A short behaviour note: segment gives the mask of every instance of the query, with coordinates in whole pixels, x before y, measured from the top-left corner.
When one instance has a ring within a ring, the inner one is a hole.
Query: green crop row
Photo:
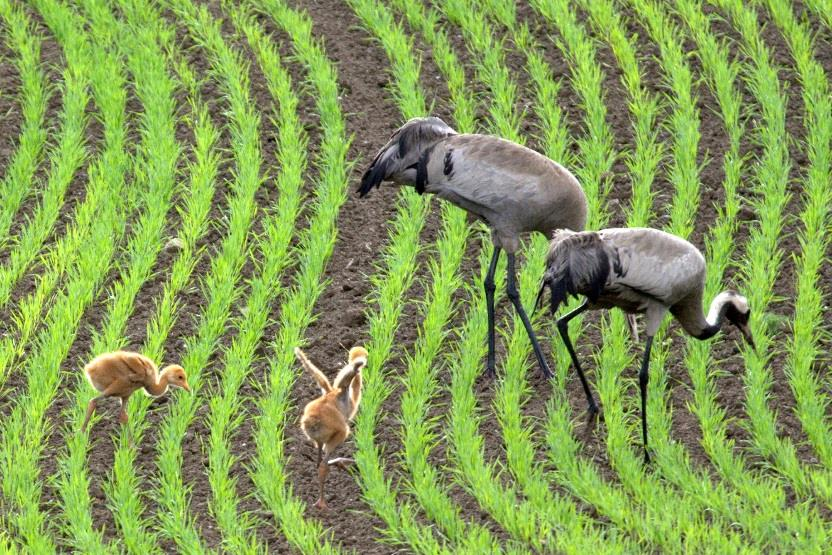
[[[66,56],[73,59],[73,63],[64,70],[61,90],[63,106],[58,118],[60,122],[57,144],[49,151],[50,166],[47,190],[65,190],[86,156],[84,134],[87,124],[85,109],[89,100],[87,66],[80,63],[85,46],[80,38],[67,28],[70,23],[52,20],[53,31],[62,42]],[[101,200],[102,194],[92,194],[76,209],[73,219],[74,225],[51,249],[45,258],[43,266],[47,271],[39,277],[35,290],[21,301],[11,320],[18,331],[5,334],[0,343],[0,388],[4,384],[16,361],[23,353],[24,347],[43,319],[42,312],[61,276],[75,256],[77,247],[87,235],[91,218],[97,209],[96,200]],[[11,294],[12,285],[10,281],[6,302]]]
[[[376,273],[370,278],[373,286],[369,301],[370,305],[378,305],[368,314],[370,340],[367,345],[369,356],[367,369],[364,373],[364,394],[355,427],[356,460],[362,492],[368,503],[385,523],[384,535],[394,542],[407,545],[416,552],[426,553],[439,551],[443,549],[428,528],[419,525],[413,515],[415,508],[408,502],[403,502],[384,475],[379,449],[374,436],[380,416],[381,406],[392,390],[383,369],[389,358],[403,305],[401,299],[413,283],[416,260],[420,250],[419,239],[430,203],[410,188],[402,189],[396,217],[391,227],[390,239]],[[419,65],[410,53],[411,46],[401,27],[395,23],[389,10],[374,0],[350,0],[350,4],[363,23],[381,44],[390,61],[393,80],[392,92],[404,119],[425,115],[428,111],[419,80]]]
[[[828,398],[822,392],[822,387],[812,367],[820,354],[819,338],[823,318],[823,293],[818,283],[820,266],[828,261],[826,253],[829,246],[830,206],[832,202],[832,151],[832,100],[830,100],[829,77],[815,57],[816,48],[811,33],[804,22],[799,22],[788,5],[767,1],[768,8],[777,26],[781,29],[794,59],[802,89],[805,112],[804,119],[807,131],[804,148],[808,157],[809,165],[803,178],[803,209],[797,219],[804,224],[798,238],[800,245],[800,255],[796,262],[796,274],[794,314],[792,329],[793,338],[788,349],[789,358],[786,373],[796,401],[796,413],[811,444],[827,471],[832,470],[832,452],[828,440],[831,432],[827,417]]]
[[[672,108],[669,118],[670,133],[674,137],[667,177],[675,189],[668,226],[669,231],[685,237],[690,233],[699,202],[699,181],[697,159],[699,118],[695,103],[690,69],[677,38],[678,31],[660,6],[652,2],[634,1],[632,5],[653,40],[659,44],[659,64],[668,82],[669,98],[665,99]],[[698,483],[688,461],[678,457],[674,462],[678,469],[686,473],[687,483],[677,492],[658,481],[658,476],[645,472],[639,456],[634,456],[626,446],[639,440],[641,434],[633,433],[637,427],[623,424],[616,409],[614,419],[608,421],[608,448],[613,466],[634,497],[642,501],[661,538],[677,549],[684,545],[709,545],[711,549],[734,550],[738,549],[736,537],[725,535],[716,522],[706,525],[699,515],[706,505],[699,505],[697,496],[691,496],[691,486]],[[661,332],[652,353],[651,376],[648,388],[647,421],[652,431],[650,445],[658,458],[674,455],[670,442],[670,414],[667,408],[667,375],[662,370],[668,353]],[[613,317],[608,326],[602,328],[605,344],[598,361],[601,368],[623,368],[634,364],[634,358],[626,355],[625,330],[622,319]],[[640,417],[641,407],[635,395],[625,397],[615,373],[620,371],[615,369],[599,378],[599,392],[609,387],[610,398],[621,408],[628,406]],[[661,508],[670,505],[681,507],[669,518],[661,519]],[[614,434],[611,421],[620,432]],[[610,406],[605,402],[605,409],[609,415]],[[684,210],[676,210],[676,206],[683,206]]]
[[[724,198],[715,223],[705,240],[708,271],[705,292],[708,299],[716,295],[722,287],[722,280],[734,250],[734,235],[738,226],[737,216],[741,202],[738,194],[743,172],[743,159],[740,154],[740,142],[745,128],[741,120],[742,102],[737,86],[738,64],[729,59],[726,43],[717,39],[709,30],[711,17],[704,14],[695,0],[679,0],[675,9],[687,27],[697,48],[696,53],[702,63],[705,80],[716,100],[729,142],[729,147],[723,158],[724,179],[723,184]],[[769,514],[762,514],[759,507],[746,504],[744,496],[727,488],[725,484],[712,482],[709,478],[691,469],[684,448],[680,444],[667,442],[666,454],[659,453],[657,460],[664,476],[696,496],[701,502],[725,518],[734,519],[747,531],[751,540],[764,545],[778,535],[771,535],[773,521]],[[710,370],[715,364],[710,355],[710,343],[688,340],[684,359],[693,385],[693,399],[690,410],[699,417],[703,448],[714,457],[720,456],[720,451],[711,449],[711,445],[726,445],[724,412],[717,404],[714,383],[719,371]],[[663,433],[667,432],[667,426],[658,429]]]
[[[668,128],[669,134],[672,138],[671,157],[668,179],[675,189],[670,208],[670,232],[686,237],[692,233],[699,205],[699,166],[697,162],[697,153],[700,137],[699,126],[700,122],[696,96],[693,90],[693,76],[679,37],[679,30],[660,4],[647,0],[628,0],[636,14],[645,24],[649,36],[659,47],[660,56],[658,60],[666,81],[668,102],[672,107]]]
[[[187,28],[190,37],[209,60],[211,76],[217,80],[228,104],[230,145],[235,168],[228,202],[227,233],[219,244],[209,272],[203,281],[203,293],[207,303],[198,320],[196,333],[185,340],[185,352],[180,355],[181,365],[188,369],[189,382],[194,394],[181,396],[161,425],[157,441],[157,461],[159,480],[155,493],[160,505],[157,515],[164,535],[172,540],[184,551],[206,551],[189,510],[190,502],[182,471],[184,459],[183,444],[188,427],[192,424],[203,400],[200,394],[204,371],[217,349],[219,339],[226,333],[233,303],[240,298],[243,288],[239,286],[243,264],[250,255],[250,235],[257,209],[255,195],[261,186],[260,119],[251,101],[248,80],[248,66],[239,52],[227,45],[220,30],[220,21],[213,18],[204,6],[198,8],[188,0],[173,0],[165,4]]]
[[[464,211],[443,202],[442,209],[443,228],[434,246],[439,261],[430,263],[430,277],[425,280],[424,289],[430,291],[423,313],[422,323],[412,355],[408,357],[401,404],[401,429],[405,460],[409,472],[408,489],[419,502],[428,518],[437,523],[441,531],[454,545],[456,550],[473,553],[502,551],[499,544],[486,527],[466,523],[454,502],[446,492],[447,484],[441,482],[439,474],[428,458],[436,444],[440,418],[430,418],[431,400],[438,392],[439,352],[451,331],[445,329],[457,308],[451,294],[461,286],[459,271],[469,232]],[[463,132],[474,130],[475,101],[466,88],[464,71],[449,43],[445,31],[438,27],[437,12],[411,0],[396,1],[396,8],[403,12],[410,25],[420,31],[432,50],[434,60],[447,82],[456,127]]]
[[[497,130],[503,137],[522,143],[523,139],[519,133],[522,116],[516,109],[517,99],[517,87],[505,64],[505,54],[502,42],[496,40],[485,16],[473,5],[463,0],[453,0],[435,3],[448,20],[459,27],[465,39],[468,52],[473,57],[477,80],[488,89],[490,98],[489,112],[493,129]]]
[[[245,516],[238,513],[239,501],[236,491],[236,480],[230,476],[236,460],[230,449],[233,436],[245,417],[240,389],[252,369],[256,349],[262,340],[269,318],[270,307],[282,290],[280,277],[292,261],[290,246],[303,198],[302,189],[308,139],[297,114],[298,98],[292,90],[291,78],[281,64],[279,56],[260,26],[256,24],[250,14],[239,8],[232,8],[231,15],[236,31],[245,35],[265,78],[272,96],[279,106],[274,124],[279,131],[277,142],[277,158],[282,168],[274,183],[280,199],[264,223],[264,236],[258,241],[257,250],[260,254],[257,275],[249,281],[250,294],[236,327],[238,331],[231,345],[223,354],[221,380],[217,392],[209,401],[208,479],[213,493],[209,506],[223,536],[223,544],[227,549],[243,553],[256,553],[257,549],[252,533],[253,523]]]
[[[27,381],[25,393],[18,396],[8,420],[4,423],[0,445],[0,461],[2,465],[4,498],[13,506],[11,520],[22,543],[32,552],[54,551],[54,545],[46,518],[40,507],[41,486],[39,463],[49,431],[49,421],[45,415],[61,383],[61,366],[78,331],[78,327],[85,310],[93,300],[107,273],[118,241],[125,228],[125,216],[130,213],[133,195],[122,195],[128,158],[124,151],[126,132],[125,117],[126,93],[121,65],[116,57],[96,44],[87,41],[76,14],[64,6],[50,0],[35,2],[40,14],[65,48],[67,62],[83,75],[89,72],[94,97],[100,111],[104,128],[104,148],[99,160],[90,168],[88,197],[101,196],[101,205],[91,226],[89,238],[74,264],[69,280],[57,297],[43,329],[36,339],[24,368]],[[93,58],[99,60],[96,65],[87,66],[84,61]]]
[[[180,79],[187,89],[191,114],[185,118],[194,135],[191,159],[187,167],[188,179],[185,198],[181,201],[179,230],[177,238],[181,243],[178,255],[171,266],[160,296],[155,302],[155,311],[148,322],[145,340],[141,351],[154,360],[162,360],[164,344],[178,319],[180,304],[177,299],[190,283],[197,262],[202,255],[197,243],[208,230],[209,222],[208,217],[214,195],[215,181],[220,160],[216,149],[219,133],[210,120],[206,105],[199,100],[198,83],[186,63],[174,59],[171,31],[145,0],[121,0],[120,6],[131,28],[155,28],[158,32],[154,38],[160,42],[161,54],[168,66],[176,66]],[[130,417],[128,433],[121,435],[115,446],[113,471],[104,487],[116,524],[124,539],[124,547],[130,553],[143,553],[158,552],[156,533],[149,532],[140,480],[136,471],[138,451],[127,439],[132,436],[134,443],[139,443],[148,427],[145,418],[150,402],[140,396],[128,409]]]
[[[609,218],[605,212],[606,198],[611,187],[611,177],[612,167],[617,157],[614,147],[612,132],[607,122],[606,96],[604,92],[602,71],[596,60],[595,46],[566,0],[534,0],[530,3],[558,33],[556,44],[568,63],[571,73],[570,81],[573,89],[580,99],[580,106],[584,113],[584,135],[577,141],[580,153],[575,172],[585,191],[589,207],[587,229],[596,229]]]
[[[153,267],[162,248],[168,215],[175,189],[175,172],[180,150],[174,136],[176,120],[174,98],[176,84],[166,72],[163,53],[156,43],[156,28],[151,26],[130,28],[116,20],[104,3],[88,0],[82,3],[93,33],[102,42],[115,40],[117,44],[106,44],[110,48],[117,48],[125,57],[132,75],[137,97],[144,107],[139,126],[142,141],[138,150],[134,183],[144,209],[124,250],[125,265],[120,280],[111,287],[105,326],[94,335],[89,359],[99,353],[120,349],[126,342],[124,332],[138,292],[151,276]],[[69,425],[65,433],[67,453],[59,458],[58,488],[61,494],[63,513],[66,519],[65,534],[73,548],[89,553],[105,552],[100,533],[94,529],[92,518],[92,500],[89,493],[90,480],[85,467],[89,444],[87,435],[76,433],[82,422],[86,406],[93,394],[79,369],[76,375],[72,404],[66,415]],[[122,541],[128,550],[150,552],[156,543],[134,522],[123,529]],[[126,7],[136,11],[136,5]]]
[[[51,88],[47,85],[46,76],[40,64],[40,56],[42,39],[25,12],[7,0],[0,2],[0,13],[6,29],[5,42],[17,55],[15,62],[21,83],[18,95],[23,120],[16,151],[4,171],[4,176],[0,183],[0,250],[5,250],[9,242],[9,234],[14,216],[23,202],[35,189],[32,183],[36,169],[43,159],[43,152],[47,137],[45,122],[46,107],[51,95]]]
[[[630,174],[632,193],[627,223],[631,226],[647,226],[653,216],[653,196],[652,185],[667,148],[658,140],[658,120],[661,102],[658,96],[647,91],[643,72],[640,67],[635,43],[637,37],[627,34],[621,18],[610,0],[587,1],[581,0],[580,5],[588,14],[596,34],[604,37],[617,61],[621,72],[621,81],[625,88],[629,97],[628,107],[631,114],[633,133],[633,143],[632,152],[625,154],[625,161]]]
[[[822,22],[826,29],[832,31],[832,1],[828,0],[807,0],[803,3],[822,20]]]
[[[829,482],[822,484],[814,478],[825,478],[815,474],[808,476],[798,460],[793,443],[788,439],[777,436],[775,414],[768,405],[772,386],[772,374],[767,367],[771,356],[776,322],[760,318],[774,299],[773,287],[783,260],[783,253],[778,243],[782,235],[784,221],[783,214],[789,199],[787,188],[791,166],[788,150],[789,136],[785,128],[786,116],[786,100],[779,84],[778,73],[771,60],[771,54],[760,33],[756,10],[741,3],[730,0],[719,0],[718,5],[728,16],[742,38],[742,49],[752,63],[747,80],[748,87],[759,100],[764,124],[759,129],[758,140],[762,149],[756,178],[758,193],[754,210],[759,216],[759,224],[752,227],[749,236],[743,277],[749,294],[749,303],[756,308],[757,317],[752,316],[752,326],[757,347],[756,353],[748,350],[744,353],[745,367],[746,411],[752,438],[751,446],[753,451],[773,462],[775,469],[786,477],[799,495],[806,495],[813,485],[819,487],[818,493],[826,497],[831,494]]]
[[[422,312],[422,322],[413,354],[406,356],[407,368],[402,380],[403,390],[401,401],[401,432],[404,449],[404,458],[409,474],[407,489],[419,503],[428,518],[437,523],[442,533],[459,549],[474,552],[500,550],[485,528],[467,526],[439,480],[437,469],[429,463],[428,457],[435,443],[436,419],[429,418],[430,402],[436,391],[436,357],[446,338],[445,327],[454,313],[455,307],[451,297],[458,284],[458,274],[468,234],[464,212],[446,204],[443,208],[443,226],[439,237],[431,250],[436,252],[439,261],[432,261],[429,267],[429,276],[424,279],[423,289],[428,292]],[[407,11],[409,24],[420,26],[426,39],[434,49],[434,60],[449,79],[450,102],[455,108],[456,125],[473,127],[474,102],[465,90],[465,75],[453,51],[447,43],[440,45],[435,41],[442,32],[436,30],[435,12],[415,2],[398,2],[398,9]],[[387,22],[393,18],[383,6],[377,5],[376,9],[387,13]],[[373,32],[383,35],[390,30],[374,27]],[[419,534],[404,532],[401,536],[418,538]],[[388,55],[396,56],[388,50]]]
[[[525,376],[532,370],[528,366],[528,339],[519,319],[514,318],[503,364],[505,377],[499,384],[494,397],[494,413],[501,427],[509,469],[516,479],[533,511],[538,514],[544,529],[557,530],[543,540],[548,548],[560,551],[575,552],[599,547],[603,543],[605,547],[614,550],[623,550],[622,545],[605,537],[577,509],[571,499],[551,492],[542,466],[535,461],[534,431],[531,420],[522,414],[522,408],[531,392]],[[508,28],[516,45],[523,51],[529,65],[535,64],[540,55],[526,27],[517,25],[513,4],[492,1],[484,3],[488,6],[487,13]],[[526,294],[529,306],[543,270],[542,265],[530,261],[542,261],[548,244],[545,238],[536,235],[528,242],[525,255],[527,262],[520,275],[520,290]],[[543,119],[544,124],[561,121],[560,115]],[[557,135],[544,129],[544,136]],[[539,104],[546,98],[536,98],[534,103]],[[547,146],[546,151],[554,150],[552,146]],[[537,89],[545,91],[545,85]]]
[[[291,38],[294,54],[303,65],[314,91],[316,110],[320,118],[321,140],[315,164],[319,172],[315,190],[314,213],[298,247],[298,269],[292,288],[286,294],[280,309],[279,331],[270,344],[269,366],[266,379],[261,387],[254,436],[256,454],[248,472],[256,487],[256,496],[273,517],[275,525],[293,547],[302,553],[336,553],[340,551],[332,543],[320,524],[304,517],[305,506],[291,491],[285,457],[285,432],[291,410],[290,394],[298,373],[292,353],[293,348],[303,343],[304,331],[313,318],[313,308],[325,285],[323,277],[327,262],[332,253],[337,235],[336,218],[345,200],[351,164],[346,161],[350,141],[347,137],[345,121],[340,109],[336,70],[317,41],[313,38],[311,20],[303,13],[290,8],[283,0],[260,0],[253,5],[259,11],[268,16]]]
[[[449,38],[444,29],[439,26],[439,16],[438,12],[415,0],[394,0],[390,3],[397,11],[401,12],[411,27],[421,33],[426,43],[430,45],[434,62],[444,77],[450,96],[448,100],[452,108],[456,127],[463,131],[474,131],[476,120],[476,99],[466,85],[465,71],[450,43]]]

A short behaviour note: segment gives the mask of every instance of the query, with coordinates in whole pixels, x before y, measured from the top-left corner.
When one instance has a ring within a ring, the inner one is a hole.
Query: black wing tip
[[[360,198],[364,198],[374,187],[378,187],[384,179],[385,177],[386,164],[378,163],[370,167],[365,173],[362,178],[360,186],[357,190]]]

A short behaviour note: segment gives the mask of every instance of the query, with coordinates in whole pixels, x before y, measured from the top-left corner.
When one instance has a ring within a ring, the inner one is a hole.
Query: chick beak
[[[747,343],[751,346],[752,350],[756,351],[756,347],[751,330],[748,323],[743,324],[737,325],[741,332]]]
[[[185,382],[182,386],[183,389],[188,392],[191,393],[191,389],[187,382]]]

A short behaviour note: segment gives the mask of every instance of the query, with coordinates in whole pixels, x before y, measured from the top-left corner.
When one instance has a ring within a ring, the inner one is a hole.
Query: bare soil
[[[338,237],[324,277],[328,284],[315,307],[316,318],[306,332],[306,351],[320,367],[331,372],[341,364],[350,346],[369,342],[370,278],[377,270],[396,211],[398,190],[385,184],[362,200],[353,191],[364,167],[402,121],[390,90],[389,63],[383,50],[345,3],[334,0],[295,0],[291,3],[307,11],[329,58],[337,65],[342,107],[352,139],[349,158],[356,162],[347,199],[338,217]],[[364,501],[355,472],[332,471],[327,484],[329,511],[321,513],[312,506],[317,495],[314,451],[296,425],[304,403],[318,396],[318,388],[305,376],[298,377],[293,390],[285,445],[292,490],[307,505],[306,518],[318,519],[341,547],[361,553],[394,553],[402,550],[382,541],[384,524]],[[193,284],[181,296],[177,326],[165,345],[165,360],[175,360],[199,325],[198,316],[207,302],[198,283],[210,272],[210,261],[225,233],[223,219],[233,177],[226,101],[206,58],[180,25],[176,36],[185,60],[207,78],[201,92],[221,133],[222,161],[211,218],[214,224],[200,243],[206,250],[195,268]],[[422,321],[419,301],[427,288],[429,252],[419,255],[414,284],[405,297],[392,356],[383,369],[393,390],[383,406],[376,438],[387,473],[397,491],[409,472],[403,463],[399,411],[402,375]],[[208,507],[211,491],[206,478],[208,397],[221,384],[220,354],[236,335],[232,324],[205,370],[204,396],[183,444],[183,480],[191,490],[191,512],[206,546],[219,549],[221,537]],[[701,248],[722,201],[723,156],[728,144],[715,100],[701,79],[699,60],[691,56],[700,122],[701,197],[692,242]],[[786,254],[799,251],[801,177],[806,172],[801,90],[784,40],[763,13],[766,43],[772,47],[789,100],[787,123],[793,167],[790,201],[780,246]],[[621,225],[632,192],[624,157],[632,147],[633,133],[620,71],[611,51],[600,36],[597,59],[604,73],[609,123],[619,155],[613,169],[609,207],[613,225]],[[673,439],[684,445],[695,467],[714,472],[702,447],[697,418],[688,410],[692,388],[684,361],[676,356],[686,341],[673,324],[666,373]],[[713,355],[722,374],[717,378],[718,400],[730,422],[729,435],[744,452],[751,435],[745,427],[744,365],[737,349],[738,334],[730,330],[713,341]],[[67,392],[60,394],[47,416],[55,425],[42,465],[44,477],[56,473],[56,458],[62,455],[63,416],[75,386],[75,373],[88,353],[94,329],[100,328],[108,306],[103,294],[85,314],[65,367]],[[269,118],[275,106],[246,41],[237,35],[218,1],[206,4],[213,16],[224,19],[223,37],[253,63],[249,73],[251,97],[260,111],[263,172],[272,177],[280,170],[275,141],[279,130]],[[256,533],[275,552],[292,552],[278,525],[255,498],[247,467],[254,455],[254,419],[246,418],[234,437],[233,452],[239,459],[233,470],[243,511],[251,511],[263,519]],[[107,541],[117,541],[119,533],[103,493],[114,452],[115,421],[104,417],[92,432],[89,465],[94,519]],[[770,366],[774,382],[770,407],[778,413],[778,433],[794,442],[803,463],[817,463],[793,410],[795,400],[785,376],[785,346],[791,338],[789,326],[782,327]],[[553,29],[529,6],[518,6],[518,18],[531,26],[555,77],[563,82],[559,100],[573,138],[583,136],[582,109],[569,82],[570,68],[552,39]],[[300,116],[310,135],[307,193],[313,193],[318,173],[313,164],[320,140],[314,97],[303,66],[292,56],[291,40],[266,17],[257,16],[277,45],[301,96]],[[125,348],[139,349],[176,252],[162,251],[151,279],[142,289],[127,327]],[[508,536],[454,479],[443,435],[430,456],[465,520],[484,524],[501,540]],[[137,472],[150,494],[155,469],[157,430],[176,394],[154,402],[147,417],[151,426],[140,447]],[[423,86],[428,100],[435,100],[435,113],[452,122],[447,89],[422,37],[414,36],[415,55],[421,56]],[[488,461],[505,463],[505,448],[492,408],[495,385],[480,379],[475,388],[485,417],[481,429]],[[664,95],[664,76],[655,58],[660,54],[636,16],[624,11],[628,32],[638,35],[638,50],[648,90]],[[517,107],[526,112],[522,132],[533,134],[536,123],[522,55],[506,36],[507,63],[521,90]],[[256,411],[257,384],[268,375],[268,343],[280,330],[275,322],[268,327],[249,378],[240,393],[248,416]],[[532,363],[528,380],[533,393],[523,407],[540,441],[550,390]],[[770,310],[787,318],[793,310],[794,264],[787,255],[774,288],[778,299]],[[603,425],[592,435],[584,436],[583,456],[592,461],[606,480],[618,482],[606,453]],[[0,136],[14,137],[17,121],[4,115],[15,78],[7,60],[0,62]],[[592,352],[601,342],[597,314],[587,316],[588,328],[577,346],[595,390]],[[674,193],[664,164],[656,177],[655,226],[667,225],[667,207]],[[442,19],[458,56],[464,61],[471,90],[485,93],[472,66],[475,61],[458,30]],[[479,236],[473,233],[460,273],[479,291]],[[76,174],[55,237],[62,235],[76,203],[83,201],[86,172]],[[280,198],[271,178],[258,191],[257,231]],[[579,383],[571,369],[567,393],[575,419],[582,419],[586,403]],[[754,214],[744,206],[734,260],[740,268]],[[439,369],[440,394],[432,402],[432,416],[441,416],[449,401],[447,368]],[[427,246],[437,238],[441,224],[436,200],[419,241]],[[23,281],[0,319],[7,322],[16,305],[33,288],[36,270]],[[251,258],[243,268],[240,297],[231,313],[238,317],[249,289],[244,284],[257,270]],[[57,44],[45,29],[44,62],[63,65]],[[101,144],[101,125],[92,116],[87,141],[92,158]],[[176,132],[187,160],[194,138],[183,117]],[[818,61],[832,72],[831,42],[818,35]],[[6,392],[12,400],[25,389],[25,379],[18,371],[8,380]],[[825,263],[820,279],[826,300],[832,290],[832,269]],[[817,364],[820,381],[828,383],[829,357],[823,353]],[[50,484],[44,490],[44,510],[53,511],[57,493]],[[742,145],[742,152],[752,157],[760,151],[749,131]],[[735,41],[737,37],[726,23],[714,19],[713,29]],[[451,325],[461,324],[469,307],[459,292],[460,305]],[[754,97],[738,82],[753,119],[757,115]],[[735,266],[725,277],[726,286],[737,287],[740,276]],[[635,384],[636,367],[622,369],[622,380]],[[829,351],[831,325],[826,321],[822,353]],[[637,388],[629,387],[626,407],[636,407]],[[280,297],[271,306],[273,322],[280,320]],[[349,457],[355,448],[350,438],[338,452]],[[498,307],[498,322],[511,314],[506,302]],[[305,231],[311,210],[304,210],[297,227]],[[151,496],[144,498],[151,518],[157,509]],[[0,141],[0,175],[8,157]],[[745,178],[741,195],[750,196],[753,184]],[[281,280],[290,285],[297,269],[293,266]],[[175,235],[180,219],[172,214],[170,236]],[[668,128],[660,129],[661,141],[673,141]],[[485,123],[487,98],[483,96],[479,114]],[[813,29],[822,28],[809,11],[805,13]],[[599,518],[591,508],[574,499],[586,514]],[[164,539],[162,549],[175,553],[174,543]],[[541,320],[540,334],[555,332]],[[180,94],[181,116],[187,115],[187,105]],[[52,97],[50,114],[59,107],[58,99]],[[751,458],[752,464],[763,469],[765,462]],[[0,409],[4,415],[10,404],[3,399]],[[499,338],[498,362],[505,352]],[[545,460],[545,449],[538,449],[538,460]],[[580,10],[577,18],[591,29]],[[422,513],[416,513],[422,524],[429,525]],[[551,361],[548,336],[544,348]],[[495,24],[499,37],[507,31]],[[27,202],[20,216],[33,208]],[[141,108],[131,99],[131,111]],[[628,418],[639,419],[636,409]]]

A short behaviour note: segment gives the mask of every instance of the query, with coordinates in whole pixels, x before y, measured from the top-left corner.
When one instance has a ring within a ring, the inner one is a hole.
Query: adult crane
[[[494,276],[501,250],[507,253],[507,295],[520,316],[543,374],[547,377],[554,376],[547,364],[528,317],[522,306],[516,283],[515,254],[520,246],[520,235],[530,232],[541,232],[549,239],[553,231],[559,229],[583,230],[586,224],[587,206],[585,194],[575,177],[565,168],[541,154],[516,143],[494,136],[478,134],[459,134],[438,117],[412,118],[392,134],[389,140],[380,150],[363,176],[358,192],[362,198],[373,188],[386,181],[401,185],[415,186],[418,193],[433,193],[483,220],[491,229],[494,251],[484,282],[488,319],[488,354],[486,374],[493,377],[495,373]]]
[[[680,237],[651,228],[615,228],[598,231],[573,232],[564,230],[556,232],[550,244],[547,256],[547,267],[535,306],[536,310],[547,287],[551,290],[551,308],[553,316],[569,295],[586,297],[585,303],[557,320],[558,329],[581,380],[588,402],[591,417],[599,412],[568,335],[568,321],[587,310],[617,307],[630,314],[645,313],[646,343],[639,376],[642,411],[642,426],[645,463],[650,461],[647,446],[646,396],[649,360],[653,339],[665,315],[669,311],[688,335],[700,340],[708,339],[719,331],[726,320],[738,328],[750,346],[754,348],[753,336],[749,325],[750,309],[746,298],[731,290],[722,291],[712,300],[707,317],[702,311],[706,271],[705,259],[696,247]]]

